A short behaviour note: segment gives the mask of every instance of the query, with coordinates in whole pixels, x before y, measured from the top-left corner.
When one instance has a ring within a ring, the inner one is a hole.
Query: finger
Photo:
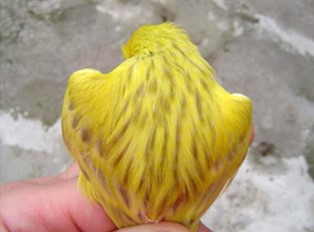
[[[19,188],[24,188],[28,186],[31,186],[35,184],[39,185],[46,184],[51,184],[57,182],[55,181],[59,181],[55,179],[57,178],[51,177],[40,177],[42,178],[27,179],[29,180],[20,181],[16,181],[8,183],[5,184],[0,187],[0,194],[2,194],[2,193],[15,190]]]
[[[19,181],[8,183],[2,186],[1,185],[0,192],[12,191],[11,190],[29,184],[50,184],[54,183],[59,182],[59,179],[54,177],[42,177],[38,178],[30,179],[23,181]],[[73,163],[63,172],[57,175],[57,177],[64,179],[68,179],[73,178],[78,176],[79,170],[77,163]]]
[[[5,184],[1,186],[0,187],[0,196],[7,192],[12,191],[16,189],[21,187],[22,183],[21,181],[15,181],[17,182],[13,182]]]
[[[31,179],[24,181],[30,183],[43,184],[50,184],[55,183],[60,181],[60,179],[59,178],[67,180],[78,176],[79,170],[77,163],[73,163],[64,171],[57,175],[58,178],[54,177],[43,177],[32,179]]]
[[[79,168],[76,162],[72,164],[67,168],[67,169],[58,175],[58,177],[59,177],[63,179],[69,179],[75,177],[77,177],[79,172]]]
[[[250,144],[251,145],[255,137],[255,130],[253,125],[251,132],[249,145]]]
[[[157,224],[147,224],[135,226],[127,228],[120,229],[113,232],[162,232],[190,232],[187,228],[182,225],[176,223],[170,222],[161,222]]]
[[[200,223],[198,228],[198,232],[211,232],[213,231],[209,229],[202,223]]]
[[[55,177],[58,181],[48,183],[25,182],[18,182],[7,187],[1,188],[0,206],[0,214],[3,220],[8,227],[10,231],[91,231],[96,232],[107,231],[111,231],[116,228],[105,212],[102,207],[82,196],[77,187],[76,178],[62,179]],[[20,223],[16,224],[16,218],[19,218]]]
[[[115,226],[101,206],[95,203],[83,196],[79,189],[77,185],[77,180],[74,178],[72,178],[61,182],[64,187],[64,189],[58,185],[59,192],[61,188],[64,192],[58,194],[63,196],[59,203],[64,205],[67,210],[63,210],[69,213],[69,216],[81,231],[91,231],[95,232],[102,231],[111,231],[115,229]]]

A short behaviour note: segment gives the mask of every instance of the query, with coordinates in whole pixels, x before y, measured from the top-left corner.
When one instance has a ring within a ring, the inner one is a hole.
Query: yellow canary
[[[214,70],[201,56],[195,46],[184,31],[172,23],[165,23],[158,25],[145,25],[136,30],[122,49],[125,61],[106,75],[94,69],[83,69],[75,72],[71,75],[64,99],[62,114],[62,130],[65,143],[73,158],[78,162],[80,169],[79,186],[88,198],[100,204],[119,228],[146,223],[155,223],[161,221],[171,221],[180,223],[190,228],[193,232],[197,230],[200,218],[226,186],[230,183],[244,159],[248,150],[252,125],[252,104],[250,99],[240,94],[232,94],[223,89],[214,79]]]

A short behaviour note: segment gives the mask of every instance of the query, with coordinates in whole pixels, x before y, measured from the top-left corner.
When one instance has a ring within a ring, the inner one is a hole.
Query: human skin
[[[86,199],[79,191],[77,187],[78,166],[75,164],[70,166],[67,170],[55,177],[45,177],[22,181],[13,182],[0,187],[0,232],[5,231],[21,231],[26,232],[30,231],[53,232],[65,231],[72,232],[85,232],[89,231],[98,232],[179,232],[188,232],[189,230],[182,225],[170,222],[163,222],[156,224],[149,224],[130,227],[129,228],[117,229],[101,206]],[[208,229],[201,223],[198,232],[212,232]]]

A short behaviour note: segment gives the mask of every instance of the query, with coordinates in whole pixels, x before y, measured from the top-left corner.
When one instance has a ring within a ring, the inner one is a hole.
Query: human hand
[[[86,199],[79,191],[77,187],[78,166],[75,163],[64,172],[54,177],[46,177],[29,180],[10,183],[0,187],[0,231],[22,231],[26,232],[31,231],[36,231],[47,232],[52,231],[56,232],[60,231],[77,232],[75,231],[110,232],[155,232],[159,231],[174,232],[187,232],[190,230],[179,224],[168,222],[163,222],[156,224],[146,224],[117,230],[115,226],[101,206]],[[199,232],[212,232],[201,223],[199,227]]]

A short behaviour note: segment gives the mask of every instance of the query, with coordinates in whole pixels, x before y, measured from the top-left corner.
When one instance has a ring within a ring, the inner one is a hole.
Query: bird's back
[[[78,162],[81,168],[80,184],[88,196],[101,204],[118,227],[124,227],[136,224],[165,220],[176,221],[186,225],[195,231],[200,217],[213,202],[228,182],[232,179],[244,158],[248,147],[251,125],[251,101],[245,97],[229,94],[214,80],[213,70],[194,48],[188,49],[174,43],[173,48],[155,52],[148,52],[132,56],[110,73],[105,75],[95,71],[84,79],[81,72],[72,77],[72,82],[67,91],[66,97],[68,103],[63,106],[63,128],[65,140],[73,156]],[[73,117],[79,118],[77,125],[73,127]],[[70,111],[70,103],[79,107]]]

